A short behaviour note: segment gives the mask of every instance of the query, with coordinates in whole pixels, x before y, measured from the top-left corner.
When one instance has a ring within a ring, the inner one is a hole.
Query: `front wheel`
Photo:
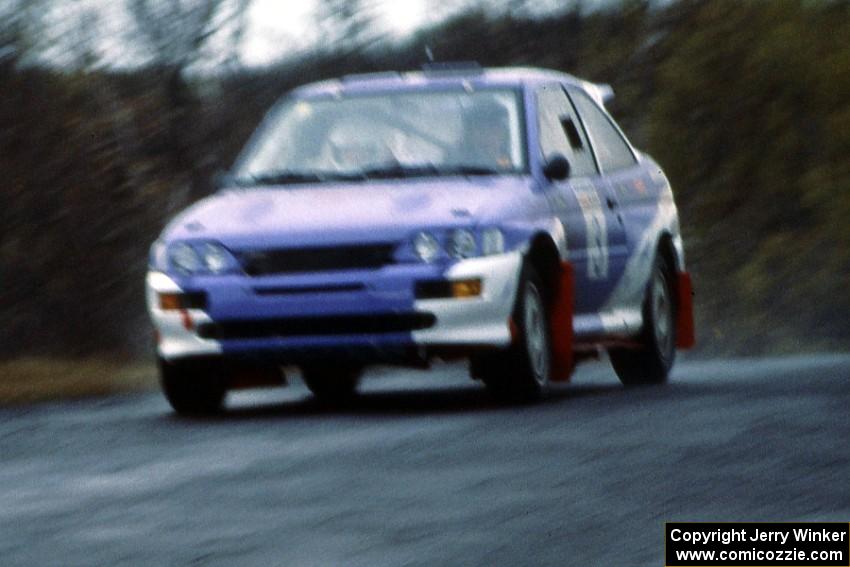
[[[307,366],[302,368],[302,376],[306,385],[318,400],[333,402],[340,402],[348,400],[355,396],[363,372],[362,368],[352,366],[348,367],[344,366],[337,367],[329,366]]]
[[[170,362],[159,358],[159,371],[162,390],[167,400],[176,413],[183,415],[209,415],[221,411],[227,390],[226,382],[221,364],[214,361],[182,361]]]
[[[472,360],[472,371],[474,376],[480,377],[490,391],[500,400],[523,402],[539,399],[547,390],[551,372],[551,339],[549,325],[549,318],[545,290],[538,275],[532,266],[525,266],[521,279],[513,316],[518,331],[516,341],[507,351],[488,355]]]
[[[656,261],[652,276],[647,291],[643,309],[644,323],[641,339],[642,346],[638,350],[610,349],[609,355],[613,368],[624,385],[660,384],[666,382],[675,359],[676,329],[676,303],[672,285],[673,270],[663,258],[659,257]]]

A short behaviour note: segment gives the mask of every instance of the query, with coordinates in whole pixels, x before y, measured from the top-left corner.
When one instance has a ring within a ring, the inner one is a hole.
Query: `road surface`
[[[190,420],[174,417],[157,394],[0,409],[0,565],[259,565],[488,565],[573,565],[662,566],[663,521],[850,520],[850,355],[679,363],[669,386],[623,390],[605,362],[582,366],[571,385],[557,388],[546,402],[530,407],[498,407],[460,366],[442,366],[429,373],[386,371],[366,382],[364,396],[348,409],[330,410],[314,403],[300,382],[285,390],[231,395],[229,414],[215,419]]]

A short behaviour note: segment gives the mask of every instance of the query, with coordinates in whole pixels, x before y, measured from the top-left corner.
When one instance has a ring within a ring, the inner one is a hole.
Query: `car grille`
[[[429,328],[435,324],[436,318],[432,313],[418,313],[400,314],[356,315],[341,316],[288,318],[257,320],[235,320],[212,323],[204,323],[198,326],[198,335],[203,338],[220,340],[233,339],[277,338],[303,336],[356,335],[407,332]]]
[[[251,276],[258,276],[291,273],[332,271],[360,269],[368,270],[380,268],[393,262],[394,244],[384,243],[369,245],[278,249],[241,252],[238,257],[245,273]]]

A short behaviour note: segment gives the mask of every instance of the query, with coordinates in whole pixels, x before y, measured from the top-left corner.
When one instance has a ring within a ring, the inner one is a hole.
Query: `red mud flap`
[[[680,349],[687,349],[692,348],[695,344],[695,329],[693,313],[693,291],[691,278],[689,273],[681,271],[678,275],[678,300],[676,337],[677,337],[676,347]]]
[[[551,381],[556,382],[564,382],[570,379],[574,367],[573,344],[574,287],[574,273],[573,266],[568,262],[562,262],[561,266],[558,292],[553,301],[550,323],[551,327],[552,351],[552,368]]]

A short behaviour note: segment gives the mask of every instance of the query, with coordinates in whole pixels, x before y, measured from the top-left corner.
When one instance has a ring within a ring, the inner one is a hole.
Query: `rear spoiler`
[[[598,104],[604,108],[606,104],[614,98],[614,92],[612,87],[607,84],[599,84],[583,81],[582,87]]]

